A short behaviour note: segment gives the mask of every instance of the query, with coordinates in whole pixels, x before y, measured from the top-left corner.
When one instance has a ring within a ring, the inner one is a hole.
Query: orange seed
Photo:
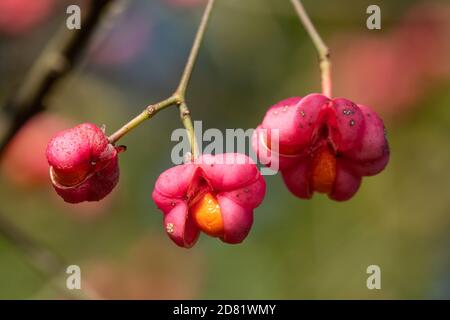
[[[336,159],[333,153],[331,152],[329,147],[326,146],[318,150],[313,159],[312,168],[312,184],[313,190],[323,193],[331,193],[333,186],[336,176]]]
[[[211,236],[217,237],[222,235],[224,230],[221,211],[219,204],[215,196],[211,193],[206,193],[202,198],[195,203],[191,210],[194,220],[199,228],[204,232]]]

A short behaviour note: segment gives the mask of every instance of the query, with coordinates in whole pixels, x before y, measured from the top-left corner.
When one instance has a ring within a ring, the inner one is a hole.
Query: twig
[[[175,94],[179,96],[184,99],[186,89],[192,74],[192,72],[196,62],[200,46],[204,37],[205,32],[214,4],[215,0],[209,0],[205,9],[192,46],[183,74],[178,87]]]
[[[69,73],[75,66],[101,20],[101,16],[115,0],[97,0],[90,2],[91,6],[88,11],[80,30],[68,31],[65,25],[53,41],[49,44],[34,64],[20,89],[10,97],[3,109],[7,118],[5,134],[0,141],[0,156],[2,155],[12,138],[29,119],[45,109],[46,100],[55,85]],[[67,265],[59,256],[33,240],[4,217],[0,216],[0,234],[24,253],[32,267],[46,277],[53,278],[64,270]],[[91,297],[91,293],[97,298],[92,289],[88,289],[89,296],[82,292],[71,293],[62,286],[53,284],[52,286],[63,294],[71,298],[77,297]]]
[[[205,32],[215,1],[216,0],[208,0],[208,2],[205,9],[192,46],[188,59],[178,86],[175,92],[168,98],[160,102],[151,105],[109,137],[109,139],[112,143],[116,143],[119,139],[146,120],[152,118],[156,113],[165,108],[174,105],[178,106],[182,123],[187,131],[191,147],[193,159],[198,156],[198,146],[196,141],[195,134],[189,110],[187,105],[185,96],[187,87],[191,77],[194,66],[198,56],[199,51]]]
[[[61,258],[49,250],[41,246],[36,243],[2,215],[0,215],[0,234],[10,242],[14,244],[18,248],[27,256],[30,258],[31,265],[42,273],[54,276],[54,274],[61,271],[64,265]]]
[[[56,278],[63,273],[69,264],[65,262],[60,256],[34,240],[21,230],[13,223],[7,219],[4,215],[0,213],[0,235],[16,247],[24,254],[28,262],[39,274],[48,279]],[[50,281],[49,283],[53,288],[65,296],[71,299],[76,299],[81,298],[88,299],[92,298],[99,299],[99,295],[91,288],[87,284],[83,286],[83,290],[78,290],[70,291],[64,286],[65,282],[61,282],[63,279],[56,279],[60,282]]]
[[[191,158],[195,160],[198,156],[198,146],[195,134],[195,132],[189,110],[186,103],[184,102],[179,105],[179,112],[181,121],[187,132],[188,137],[191,148]]]
[[[326,97],[331,97],[332,93],[331,66],[330,56],[328,47],[327,47],[312,23],[305,9],[300,0],[290,0],[294,7],[301,21],[308,33],[315,46],[318,53],[321,73],[322,85],[322,92]]]
[[[0,146],[0,154],[14,135],[27,120],[44,109],[44,99],[59,79],[70,71],[90,37],[95,26],[98,22],[102,11],[112,0],[98,0],[91,2],[93,6],[83,28],[84,32],[76,32],[72,35],[64,35],[59,41],[61,50],[47,49],[38,61],[20,91],[7,105],[5,109],[11,113],[12,124]],[[206,28],[215,0],[208,0],[199,28],[179,85],[174,94],[165,100],[149,106],[137,116],[109,137],[110,142],[114,143],[144,121],[152,117],[161,110],[172,105],[179,106],[181,120],[187,131],[191,145],[193,157],[197,156],[197,144],[190,114],[185,99],[185,94]],[[64,269],[66,265],[58,256],[35,242],[5,218],[0,216],[0,233],[8,240],[26,254],[33,267],[41,273],[47,276],[53,277]],[[60,289],[65,295],[68,291]]]
[[[46,100],[50,93],[57,83],[73,69],[90,40],[96,29],[104,12],[105,12],[115,0],[97,0],[95,1],[90,1],[90,7],[84,20],[81,29],[77,30],[70,30],[64,25],[54,40],[46,48],[34,64],[19,90],[8,99],[3,109],[4,113],[8,120],[5,134],[0,141],[0,156],[2,155],[6,147],[14,136],[26,122],[28,120],[35,115],[45,109]]]
[[[111,143],[115,143],[121,138],[129,132],[139,125],[144,121],[153,117],[157,113],[163,109],[169,106],[176,104],[179,98],[172,96],[162,101],[148,106],[137,116],[131,120],[111,135],[109,136],[109,140]]]

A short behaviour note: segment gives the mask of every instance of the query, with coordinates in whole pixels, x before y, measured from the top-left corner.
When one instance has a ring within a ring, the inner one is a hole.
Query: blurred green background
[[[80,265],[82,273],[82,286],[88,286],[102,298],[125,299],[133,298],[230,299],[382,299],[450,298],[450,58],[450,4],[446,1],[319,1],[305,0],[304,4],[316,26],[332,50],[334,94],[370,105],[385,118],[391,150],[391,162],[381,174],[364,179],[359,192],[349,202],[337,203],[320,194],[309,201],[297,199],[288,192],[279,176],[266,176],[267,194],[262,205],[256,209],[253,229],[243,244],[232,246],[203,235],[193,249],[177,248],[167,237],[162,226],[162,215],[151,200],[154,183],[160,173],[171,166],[171,132],[181,126],[176,109],[165,110],[121,140],[129,149],[120,156],[121,175],[119,185],[108,198],[97,204],[68,205],[55,195],[47,179],[27,179],[27,170],[46,159],[43,153],[51,126],[34,127],[19,141],[11,143],[18,149],[5,155],[0,176],[0,211],[22,231],[63,257],[67,263]],[[301,96],[321,90],[316,53],[288,0],[218,0],[186,95],[194,120],[203,120],[203,128],[256,128],[269,106],[289,96]],[[98,31],[80,65],[61,83],[48,100],[48,114],[57,124],[88,122],[105,125],[110,134],[149,104],[170,96],[177,84],[190,48],[204,5],[204,1],[160,0],[131,0],[106,21]],[[2,4],[0,0],[0,104],[20,85],[33,62],[66,18],[65,9],[70,2],[86,6],[86,1],[58,1],[33,12],[42,16],[32,27],[15,29],[2,22]],[[58,281],[64,284],[64,275],[49,279],[32,268],[25,254],[0,234],[0,299],[66,298],[50,284]],[[367,30],[366,7],[378,3],[382,14],[382,30]],[[366,268],[373,264],[381,266],[382,290],[368,290]]]

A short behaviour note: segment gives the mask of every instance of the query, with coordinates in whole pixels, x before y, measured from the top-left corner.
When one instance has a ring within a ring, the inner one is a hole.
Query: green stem
[[[146,120],[151,118],[159,111],[165,108],[173,105],[177,105],[179,109],[181,121],[187,132],[191,147],[192,155],[194,159],[198,156],[198,145],[196,139],[191,117],[190,112],[186,103],[186,90],[190,80],[198,55],[211,14],[215,1],[216,0],[208,0],[208,2],[205,9],[199,26],[186,64],[179,84],[174,94],[168,98],[158,103],[149,106],[138,115],[109,137],[110,143],[115,143],[122,137]]]
[[[191,147],[192,159],[196,159],[198,156],[198,146],[195,134],[195,132],[190,114],[190,112],[185,102],[184,102],[179,105],[179,107],[180,117],[181,121],[187,132],[189,141]]]
[[[329,50],[317,31],[310,19],[303,5],[300,0],[290,0],[294,7],[301,21],[308,33],[318,53],[321,73],[322,89],[322,93],[326,96],[331,98],[332,93],[331,64]]]
[[[110,142],[114,144],[122,137],[146,120],[151,118],[157,113],[161,110],[165,108],[178,103],[178,99],[176,96],[172,96],[162,101],[148,106],[147,106],[141,113],[131,120],[118,130],[109,137]]]
[[[215,1],[216,0],[209,0],[205,9],[199,26],[186,64],[183,74],[176,92],[183,100],[184,98],[187,86],[191,77],[193,69],[197,59],[199,50],[204,36],[205,32]]]

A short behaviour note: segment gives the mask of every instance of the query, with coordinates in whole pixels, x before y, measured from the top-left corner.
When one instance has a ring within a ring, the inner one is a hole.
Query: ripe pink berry
[[[111,192],[117,183],[119,178],[118,155],[120,149],[116,148],[111,144],[103,131],[93,124],[87,123],[83,123],[73,128],[62,131],[56,134],[47,146],[46,153],[47,159],[50,166],[50,176],[54,187],[56,191],[66,202],[73,203],[77,203],[85,201],[99,201]]]
[[[188,248],[194,245],[198,238],[200,230],[214,237],[219,237],[222,241],[233,244],[242,242],[248,234],[253,222],[253,209],[259,206],[265,196],[265,182],[253,161],[243,154],[203,155],[194,162],[176,166],[167,170],[160,175],[156,183],[152,196],[156,204],[164,213],[164,223],[166,231],[171,239],[179,246]]]
[[[297,97],[284,100],[273,106],[266,114],[262,123],[255,132],[252,140],[253,146],[261,161],[271,167],[276,160],[288,189],[295,195],[301,198],[311,198],[314,192],[326,193],[332,199],[340,201],[349,199],[355,194],[359,187],[363,176],[375,175],[384,169],[389,159],[389,149],[385,134],[383,121],[368,107],[356,104],[344,98],[330,99],[320,94],[311,94],[303,98]],[[279,150],[271,150],[270,133],[275,129],[279,130]]]

